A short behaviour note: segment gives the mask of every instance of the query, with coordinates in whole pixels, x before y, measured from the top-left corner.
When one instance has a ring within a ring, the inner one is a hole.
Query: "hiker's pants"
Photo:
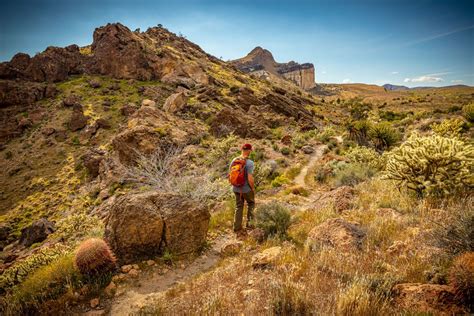
[[[244,206],[244,202],[247,201],[247,226],[252,222],[253,216],[253,212],[255,205],[255,200],[254,193],[255,192],[251,191],[247,193],[238,193],[234,192],[236,200],[236,207],[234,217],[234,223],[233,228],[235,232],[242,229],[243,212]]]

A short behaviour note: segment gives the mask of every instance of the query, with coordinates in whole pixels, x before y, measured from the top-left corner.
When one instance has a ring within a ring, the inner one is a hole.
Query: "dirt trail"
[[[305,179],[307,175],[309,170],[314,167],[318,160],[323,156],[324,152],[327,147],[326,145],[320,145],[315,147],[315,151],[311,155],[309,161],[301,170],[299,174],[295,177],[294,182],[297,185],[301,186],[305,186]]]
[[[140,275],[137,283],[131,286],[127,285],[127,291],[122,295],[116,296],[112,301],[109,314],[114,316],[131,315],[137,312],[140,306],[143,306],[150,294],[156,294],[165,291],[177,283],[185,281],[200,273],[207,271],[218,263],[220,258],[219,251],[223,244],[234,238],[228,235],[224,235],[217,238],[213,243],[211,249],[207,251],[202,255],[194,260],[191,264],[183,268],[177,268],[168,271],[161,276],[158,272],[153,270],[144,272]]]

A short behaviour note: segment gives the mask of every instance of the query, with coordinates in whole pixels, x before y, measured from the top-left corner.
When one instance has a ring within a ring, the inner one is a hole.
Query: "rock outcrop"
[[[107,206],[103,212],[107,212],[105,237],[121,263],[136,261],[137,258],[146,258],[161,253],[166,249],[176,255],[191,253],[199,249],[204,241],[207,233],[210,215],[207,209],[194,203],[185,197],[173,194],[156,192],[147,192],[147,193],[123,195]]]
[[[244,72],[258,75],[262,75],[265,71],[272,74],[288,79],[303,89],[308,90],[315,87],[315,72],[314,65],[310,63],[299,64],[293,61],[286,63],[277,63],[274,58],[271,52],[260,47],[255,47],[246,57],[232,61],[235,66]]]
[[[344,251],[359,250],[362,245],[362,241],[366,234],[360,227],[359,225],[345,221],[344,219],[338,218],[330,219],[315,227],[309,232],[306,245],[310,250],[316,251],[322,247],[332,247]]]
[[[22,246],[28,247],[35,243],[40,242],[46,239],[49,235],[55,231],[55,227],[53,223],[44,218],[34,221],[29,227],[24,228],[21,232],[21,236],[19,242]]]
[[[459,305],[452,287],[446,285],[411,283],[406,283],[404,284],[398,284],[393,288],[394,296],[394,303],[400,308],[411,312],[441,315],[456,315],[467,314],[467,311]]]

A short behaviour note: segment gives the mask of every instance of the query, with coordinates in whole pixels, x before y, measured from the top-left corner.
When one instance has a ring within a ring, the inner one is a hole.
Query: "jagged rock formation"
[[[266,72],[283,77],[292,81],[300,87],[306,90],[311,89],[315,87],[315,72],[314,65],[310,63],[299,64],[293,61],[286,63],[278,63],[275,61],[271,52],[260,47],[255,47],[246,57],[232,61],[235,66],[244,72],[258,75],[262,75]]]

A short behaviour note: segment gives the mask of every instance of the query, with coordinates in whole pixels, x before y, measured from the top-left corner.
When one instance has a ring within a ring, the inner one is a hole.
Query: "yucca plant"
[[[368,135],[375,148],[380,151],[385,150],[394,145],[399,139],[399,135],[397,131],[388,123],[380,123],[371,126],[368,132]]]

